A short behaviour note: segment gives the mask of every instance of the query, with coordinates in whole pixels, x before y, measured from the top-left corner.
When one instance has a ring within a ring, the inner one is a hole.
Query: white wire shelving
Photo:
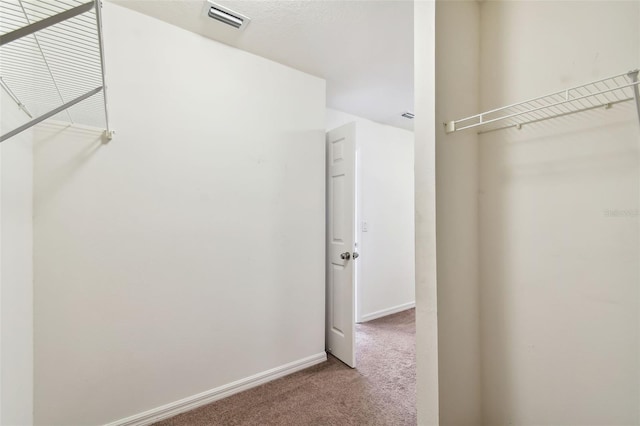
[[[105,129],[105,138],[110,140],[114,132],[110,129],[107,104],[101,9],[101,0],[0,0],[0,86],[25,114],[26,122],[0,136],[1,142],[48,118]]]
[[[592,82],[521,102],[460,119],[444,123],[446,134],[469,129],[476,129],[481,134],[511,128],[519,129],[527,125],[600,108],[608,109],[620,103],[635,101],[640,122],[640,100],[638,74],[640,70],[636,70]]]

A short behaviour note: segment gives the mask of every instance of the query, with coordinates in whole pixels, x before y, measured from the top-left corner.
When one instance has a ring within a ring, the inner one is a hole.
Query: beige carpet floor
[[[415,313],[413,309],[362,324],[357,325],[357,369],[351,369],[333,357],[321,364],[155,424],[168,426],[243,425],[416,425],[415,354]]]

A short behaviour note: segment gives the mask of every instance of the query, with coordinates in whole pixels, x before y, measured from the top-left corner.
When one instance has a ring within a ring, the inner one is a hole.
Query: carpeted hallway
[[[324,363],[155,424],[169,426],[186,425],[193,426],[216,425],[410,425],[416,425],[415,332],[415,310],[411,309],[400,313],[357,325],[357,369],[351,369],[332,356]]]

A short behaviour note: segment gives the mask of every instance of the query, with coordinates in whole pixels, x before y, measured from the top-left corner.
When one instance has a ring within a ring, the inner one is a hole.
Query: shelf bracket
[[[104,133],[104,138],[108,141],[112,140],[114,132],[110,127],[108,111],[107,94],[107,87],[105,73],[106,75],[105,66],[105,61],[103,40],[102,19],[102,11],[101,13],[102,4],[101,0],[95,0],[96,21],[100,59],[103,93],[103,99],[106,129]]]
[[[639,123],[640,125],[640,90],[637,83],[633,87],[634,97],[636,105],[636,110],[638,117]],[[632,80],[633,84],[638,82],[638,75],[640,71],[640,70],[636,69],[636,70],[631,71],[628,73],[628,77]]]
[[[78,103],[98,93],[104,89],[100,86],[56,108],[40,116],[35,118],[21,126],[7,133],[0,136],[0,143],[7,139],[18,134],[39,123],[53,116]],[[109,135],[112,137],[112,133],[107,136],[110,141]]]
[[[448,134],[456,131],[456,125],[455,121],[444,122],[445,130],[445,132]]]

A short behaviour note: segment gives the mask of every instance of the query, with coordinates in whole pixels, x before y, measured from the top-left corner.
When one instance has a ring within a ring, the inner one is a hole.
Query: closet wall
[[[435,43],[435,110],[436,204],[437,268],[438,290],[437,294],[440,415],[440,425],[475,425],[481,414],[480,386],[479,295],[478,210],[477,201],[479,156],[478,137],[473,131],[446,136],[442,124],[456,114],[473,115],[478,109],[479,15],[478,2],[437,2],[435,21],[437,32]]]
[[[37,424],[91,425],[109,423],[280,367],[293,368],[324,360],[324,326],[325,178],[324,155],[325,81],[222,44],[107,2],[103,8],[110,114],[116,135],[110,143],[102,145],[98,132],[49,124],[37,128],[34,150],[35,314],[35,415]]]
[[[33,186],[32,129],[0,143],[0,340],[0,425],[30,425],[33,420],[33,229],[32,223],[33,209],[32,201]],[[1,112],[0,117],[0,128],[2,133],[8,132],[29,119],[5,93],[0,89]]]
[[[358,194],[357,207],[360,217],[356,232],[360,257],[356,262],[359,280],[357,321],[367,321],[407,309],[415,306],[414,213],[414,137],[413,132],[377,123],[343,112],[327,108],[327,131],[351,122],[356,122],[356,149],[358,153]],[[367,231],[362,228],[366,221]]]
[[[497,132],[480,136],[480,173],[481,342],[483,354],[483,411],[485,424],[638,424],[640,420],[640,327],[639,168],[640,128],[632,102],[623,106],[566,117],[517,130]],[[640,67],[639,44],[640,27],[639,2],[513,2],[481,2],[481,109],[490,109]]]
[[[415,146],[414,152],[415,164],[415,227],[416,321],[417,395],[417,422],[421,425],[439,425],[438,356],[438,328],[437,287],[435,191],[435,136],[436,132],[435,111],[435,80],[436,2],[428,2],[416,1],[414,5],[414,62],[415,110],[416,118],[414,124]]]
[[[433,17],[427,5],[416,3],[416,143],[416,222],[418,333],[418,389],[425,400],[418,405],[420,423],[435,424],[434,401],[438,401],[440,424],[636,424],[640,422],[640,244],[640,171],[640,133],[636,111],[631,103],[515,129],[477,136],[473,130],[445,135],[440,123],[474,113],[479,112],[637,68],[640,63],[640,5],[636,2],[436,2]],[[429,158],[436,152],[437,233],[437,289],[433,284],[433,261],[431,222],[432,165]],[[431,75],[429,30],[435,22],[435,78]],[[433,99],[428,95],[432,77],[435,82],[435,110],[430,117]],[[438,377],[433,376],[433,349],[438,347]],[[434,332],[433,300],[437,300],[437,341]],[[418,118],[425,115],[436,123],[435,131]],[[480,280],[474,282],[473,261],[475,257]],[[440,394],[432,394],[437,382]],[[435,148],[429,142],[435,133]]]

